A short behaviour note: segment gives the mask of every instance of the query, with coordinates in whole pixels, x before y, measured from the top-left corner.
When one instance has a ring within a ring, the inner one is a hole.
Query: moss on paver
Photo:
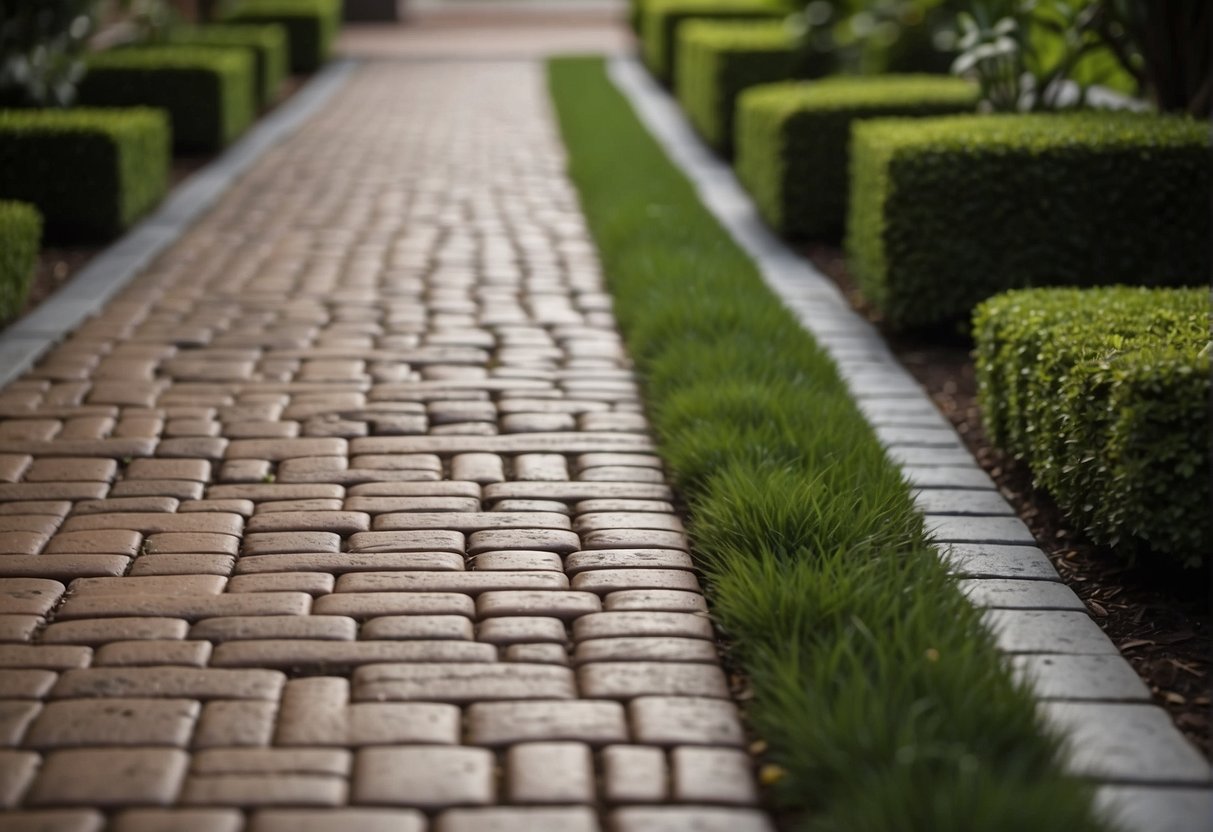
[[[825,354],[763,285],[754,267],[705,209],[606,79],[598,59],[567,59],[551,64],[551,86],[586,214],[599,245],[626,339],[642,374],[660,449],[690,505],[691,531],[719,621],[754,694],[747,711],[754,729],[768,744],[775,798],[792,813],[797,828],[815,830],[1098,830],[1087,787],[1061,773],[1058,741],[1042,730],[1030,693],[1010,680],[976,610],[963,599],[930,547],[899,472],[884,454]]]

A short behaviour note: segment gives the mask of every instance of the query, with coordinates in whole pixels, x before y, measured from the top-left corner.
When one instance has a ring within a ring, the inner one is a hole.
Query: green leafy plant
[[[82,57],[87,47],[87,40],[95,31],[96,0],[0,0],[0,106],[67,106],[74,102],[76,84],[84,74]]]
[[[1036,485],[1047,490],[1061,508],[1097,542],[1133,556],[1164,556],[1189,568],[1207,562],[1213,546],[1213,520],[1210,516],[1210,432],[1209,295],[1206,289],[1169,290],[1118,287],[1093,289],[1039,289],[1005,293],[980,304],[974,315],[975,362],[984,422],[993,441],[1030,465]]]
[[[837,73],[869,75],[918,72],[945,73],[954,55],[956,41],[953,23],[955,0],[810,0],[794,17],[795,25],[805,34],[800,47],[807,60],[828,66]]]
[[[1213,26],[1213,5],[1206,0],[1101,0],[1104,11],[1100,24],[1100,32],[1109,49],[1126,72],[1134,77],[1160,110],[1167,112],[1182,112],[1207,119],[1213,111],[1213,40],[1208,36]]]
[[[1088,0],[970,0],[969,9],[958,15],[960,53],[952,66],[953,73],[974,79],[980,86],[986,106],[997,112],[1079,109],[1086,106],[1091,85],[1112,83],[1124,73],[1107,46],[1106,5]]]

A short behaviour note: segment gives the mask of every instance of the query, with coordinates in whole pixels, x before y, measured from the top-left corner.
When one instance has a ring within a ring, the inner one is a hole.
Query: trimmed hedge
[[[1213,552],[1213,517],[1210,513],[1210,380],[1209,339],[1210,299],[1208,289],[1154,289],[1115,287],[1095,289],[1038,289],[1009,292],[982,303],[974,314],[977,376],[984,420],[992,441],[1029,464],[1037,485],[1048,490],[1061,508],[1097,542],[1132,554],[1161,553],[1186,566],[1199,566]]]
[[[316,71],[328,60],[341,20],[341,0],[242,0],[222,16],[222,22],[234,24],[279,24],[285,27],[288,39],[291,71],[299,74]]]
[[[676,95],[692,124],[710,145],[726,155],[732,151],[734,114],[738,96],[749,87],[793,78],[797,62],[793,39],[783,21],[725,21],[691,20],[678,28]]]
[[[647,67],[659,80],[673,87],[676,80],[676,38],[679,25],[686,20],[697,19],[755,20],[767,18],[782,18],[788,12],[770,0],[645,0],[642,10],[642,56]]]
[[[848,194],[849,144],[852,124],[859,119],[878,117],[922,117],[974,111],[980,94],[975,86],[961,79],[927,75],[894,75],[871,77],[835,77],[807,83],[783,83],[747,90],[737,104],[736,155],[735,165],[739,179],[750,192],[764,218],[778,231],[786,236],[838,239],[845,225]]]
[[[957,116],[931,119],[876,120],[858,123],[853,132],[847,247],[852,272],[864,293],[894,326],[925,325],[968,318],[975,304],[1003,290],[1038,285],[1187,285],[1207,281],[1211,266],[1209,246],[1211,163],[1208,126],[1189,119],[1126,113],[1087,112],[1078,114]]]
[[[260,106],[265,106],[273,102],[288,72],[288,43],[285,29],[278,25],[255,26],[251,25],[203,25],[170,29],[166,36],[169,43],[183,45],[241,48],[248,50],[254,59],[256,103]]]
[[[35,207],[24,203],[0,201],[0,322],[7,321],[21,312],[28,295],[41,239],[42,217]]]
[[[135,108],[123,110],[17,110],[0,112],[0,198],[20,200],[35,205],[45,218],[47,236],[62,240],[111,237],[125,229],[157,203],[166,190],[170,165],[170,126],[164,111]]]
[[[254,63],[249,51],[224,48],[173,46],[139,46],[101,53],[88,57],[86,74],[79,87],[79,101],[86,106],[154,106],[168,111],[172,123],[173,143],[176,150],[209,152],[222,149],[250,125],[254,117],[253,83]]]

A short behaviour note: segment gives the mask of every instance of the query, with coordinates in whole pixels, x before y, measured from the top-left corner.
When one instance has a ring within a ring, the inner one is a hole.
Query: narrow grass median
[[[830,360],[763,284],[754,266],[712,217],[607,79],[601,59],[569,58],[550,63],[550,84],[576,184],[603,260],[625,338],[642,375],[651,417],[665,461],[688,506],[695,549],[711,589],[714,614],[754,692],[746,710],[752,727],[768,743],[773,796],[795,829],[857,832],[898,830],[1079,832],[1104,828],[1092,813],[1090,789],[1060,772],[1058,742],[1041,730],[1030,695],[1011,681],[976,611],[959,594],[928,544],[907,487],[855,407]]]

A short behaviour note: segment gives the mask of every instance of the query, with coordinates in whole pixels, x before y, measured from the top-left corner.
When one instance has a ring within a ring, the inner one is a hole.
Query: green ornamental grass
[[[1093,817],[1090,789],[1060,772],[1058,741],[1041,728],[1030,692],[1011,680],[976,611],[960,594],[927,540],[906,484],[857,410],[830,360],[765,286],[753,265],[699,202],[690,184],[670,163],[605,77],[600,59],[562,59],[550,64],[550,82],[574,180],[598,245],[627,344],[640,372],[660,451],[690,510],[690,534],[709,589],[713,614],[754,694],[746,709],[750,725],[769,745],[769,757],[784,773],[772,789],[792,828],[817,832],[887,832],[891,829],[937,832],[1075,832],[1105,828]]]

